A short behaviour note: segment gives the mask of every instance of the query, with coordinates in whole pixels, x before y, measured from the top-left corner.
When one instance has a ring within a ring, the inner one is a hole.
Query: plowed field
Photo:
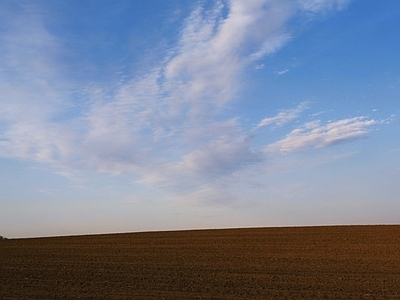
[[[0,299],[221,299],[400,299],[400,226],[328,226],[320,227],[263,228],[133,233],[5,240],[0,240]]]

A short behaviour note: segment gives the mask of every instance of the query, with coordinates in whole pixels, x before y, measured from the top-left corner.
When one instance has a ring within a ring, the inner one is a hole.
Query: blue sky
[[[0,234],[9,237],[22,237],[135,231],[232,227],[399,223],[400,199],[400,143],[398,122],[400,87],[400,5],[398,1],[325,0],[137,1],[1,1],[0,9]]]

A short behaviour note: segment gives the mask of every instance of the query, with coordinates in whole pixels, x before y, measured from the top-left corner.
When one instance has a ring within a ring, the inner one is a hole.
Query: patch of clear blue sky
[[[310,101],[317,105],[328,105],[333,109],[340,106],[340,114],[347,108],[351,113],[363,113],[368,114],[375,108],[390,113],[398,113],[399,106],[396,100],[399,94],[400,61],[396,57],[400,50],[400,42],[396,35],[400,28],[400,4],[396,1],[381,2],[371,1],[353,1],[345,10],[313,20],[307,25],[301,24],[299,33],[294,34],[293,39],[279,51],[259,62],[266,67],[256,71],[251,80],[252,87],[258,87],[250,90],[254,100],[247,103],[252,111],[258,113],[254,108],[262,104],[256,100],[261,100],[264,107],[270,103],[281,103],[283,108],[292,106],[292,102]],[[281,76],[277,73],[287,70]],[[358,108],[358,112],[353,109]]]
[[[193,1],[149,1],[140,0],[136,1],[76,1],[44,3],[49,30],[57,36],[61,36],[67,48],[74,50],[65,58],[71,67],[76,67],[80,71],[75,73],[76,77],[89,75],[91,79],[103,80],[109,84],[111,80],[119,80],[121,76],[131,77],[136,69],[140,69],[144,66],[150,68],[160,60],[172,43],[176,41],[182,24],[182,19],[188,15],[194,3]],[[81,68],[88,64],[88,71]]]

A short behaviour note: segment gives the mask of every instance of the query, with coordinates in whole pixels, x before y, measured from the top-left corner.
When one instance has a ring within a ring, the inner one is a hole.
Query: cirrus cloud
[[[308,103],[304,102],[299,105],[294,109],[285,110],[280,112],[275,116],[262,119],[260,122],[254,129],[256,129],[274,124],[279,125],[277,126],[282,126],[288,122],[289,122],[297,118],[298,118],[299,114],[308,107]]]
[[[290,152],[311,147],[320,148],[345,141],[353,140],[364,136],[368,132],[367,128],[378,123],[377,121],[360,116],[360,117],[348,118],[322,125],[320,121],[315,121],[307,123],[292,131],[284,138],[264,148],[268,152],[278,151],[285,152]]]

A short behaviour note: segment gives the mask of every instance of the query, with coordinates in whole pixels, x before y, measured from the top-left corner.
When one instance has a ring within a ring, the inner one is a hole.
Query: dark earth
[[[0,240],[0,299],[207,299],[400,299],[400,225],[387,225],[383,226],[341,226],[231,229],[131,233]]]

